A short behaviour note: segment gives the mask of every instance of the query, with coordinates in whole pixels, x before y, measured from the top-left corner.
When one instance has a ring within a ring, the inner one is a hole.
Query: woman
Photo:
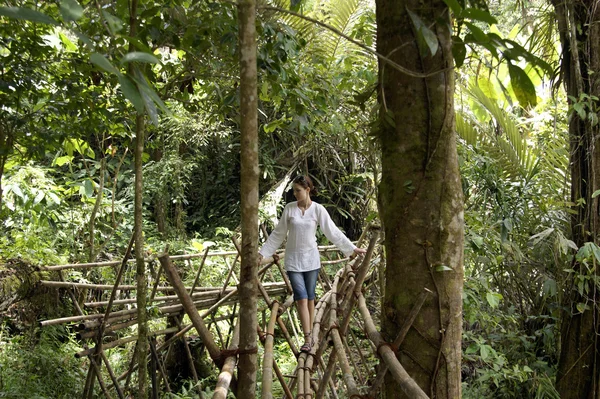
[[[285,255],[285,268],[293,289],[294,299],[297,305],[305,341],[300,351],[310,352],[313,344],[311,333],[314,317],[316,281],[320,267],[320,255],[317,247],[316,236],[317,226],[320,226],[325,236],[347,256],[365,253],[365,249],[357,248],[334,224],[325,208],[321,205],[311,200],[310,195],[315,190],[310,177],[300,175],[293,180],[293,192],[297,201],[287,204],[283,211],[280,221],[259,252],[259,263],[265,257],[272,256],[281,245],[287,236]]]

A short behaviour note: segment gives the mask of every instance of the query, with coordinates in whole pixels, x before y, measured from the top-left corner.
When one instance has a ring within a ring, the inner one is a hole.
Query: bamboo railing
[[[318,247],[321,254],[330,256],[322,260],[320,298],[316,304],[312,334],[314,345],[309,353],[297,351],[299,322],[288,309],[293,305],[290,282],[277,258],[263,259],[256,282],[262,299],[263,331],[259,329],[259,336],[263,345],[261,397],[271,399],[277,391],[286,399],[338,398],[338,390],[342,389],[347,398],[375,398],[381,387],[385,376],[388,372],[400,385],[408,396],[421,399],[428,397],[401,365],[393,349],[400,346],[427,296],[431,293],[426,289],[416,302],[393,344],[387,344],[377,330],[368,308],[364,291],[367,281],[371,290],[377,290],[380,284],[373,284],[379,274],[373,267],[379,230],[371,227],[367,254],[355,259],[338,257],[334,246]],[[236,306],[238,299],[236,269],[239,259],[238,251],[210,251],[206,249],[203,253],[171,256],[165,253],[148,259],[148,263],[159,262],[159,267],[148,282],[150,295],[147,302],[154,307],[148,318],[154,327],[149,332],[149,372],[154,396],[161,389],[167,392],[171,390],[165,359],[175,341],[181,340],[184,345],[186,360],[199,394],[202,390],[200,378],[194,365],[194,356],[185,337],[195,329],[209,356],[220,371],[212,398],[226,398],[230,389],[235,393],[235,367],[238,357],[239,327]],[[58,273],[60,281],[44,280],[40,282],[43,286],[67,291],[78,315],[40,321],[42,327],[60,324],[71,325],[84,348],[74,355],[88,358],[90,367],[84,390],[84,398],[92,397],[96,379],[105,398],[111,398],[113,391],[119,399],[130,395],[129,385],[137,369],[135,352],[125,370],[118,376],[111,364],[109,350],[136,342],[137,311],[134,297],[136,286],[122,283],[127,268],[133,261],[127,254],[122,261],[62,265],[42,267],[45,271]],[[113,267],[118,272],[114,284],[97,284],[64,281],[62,272],[103,267]],[[222,259],[226,267],[221,285],[208,287],[200,285],[209,258]],[[292,374],[281,370],[275,351],[277,342],[285,342],[297,359],[297,366]],[[185,286],[175,263],[200,262],[191,285]],[[82,301],[76,294],[81,289],[88,294]],[[164,319],[175,320],[177,325],[165,326]],[[359,326],[367,340],[355,336]],[[179,319],[184,314],[190,319],[186,325]],[[224,326],[230,332],[224,336],[220,334]],[[377,357],[364,355],[371,349]],[[107,384],[104,378],[109,378],[112,384]]]

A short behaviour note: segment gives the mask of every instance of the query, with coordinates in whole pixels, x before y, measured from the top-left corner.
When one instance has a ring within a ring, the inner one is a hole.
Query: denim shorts
[[[287,271],[287,274],[293,289],[294,299],[296,301],[303,299],[314,300],[315,298],[315,293],[316,283],[318,275],[320,269],[315,269],[310,271],[304,272],[297,272]]]

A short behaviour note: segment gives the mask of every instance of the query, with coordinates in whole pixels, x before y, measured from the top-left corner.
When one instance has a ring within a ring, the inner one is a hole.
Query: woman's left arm
[[[320,205],[317,209],[317,215],[318,223],[326,237],[348,257],[358,250],[360,250],[356,253],[361,253],[365,250],[356,247],[341,231],[332,220],[326,209]]]

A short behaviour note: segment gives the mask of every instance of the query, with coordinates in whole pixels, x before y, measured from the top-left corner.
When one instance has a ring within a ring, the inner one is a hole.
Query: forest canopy
[[[325,207],[336,224],[354,242],[380,226],[382,237],[371,259],[374,270],[365,281],[365,296],[384,337],[399,329],[393,318],[406,317],[417,296],[411,292],[410,303],[392,293],[393,275],[408,281],[420,273],[424,286],[441,294],[426,301],[421,314],[396,356],[429,396],[441,397],[454,363],[459,392],[466,398],[561,397],[597,397],[597,327],[598,197],[600,190],[597,147],[600,86],[600,9],[598,2],[437,0],[422,8],[418,1],[362,0],[292,1],[278,0],[256,3],[256,137],[258,214],[260,242],[273,229],[285,204],[293,200],[290,181],[297,175],[311,176],[318,190],[314,199]],[[243,251],[235,246],[244,228],[244,150],[248,149],[243,74],[241,7],[252,2],[174,0],[165,3],[148,0],[51,1],[5,0],[0,6],[0,360],[0,397],[77,397],[90,393],[90,357],[74,358],[93,342],[76,331],[76,323],[40,326],[40,322],[79,314],[104,313],[88,304],[109,301],[110,292],[95,292],[91,285],[137,284],[137,297],[122,293],[117,310],[138,309],[137,323],[111,333],[110,341],[134,335],[150,343],[152,334],[190,321],[187,316],[159,318],[151,281],[160,282],[159,254],[193,256],[177,265],[185,286],[235,286],[239,277],[228,277]],[[199,375],[174,373],[185,368],[167,355],[162,385],[161,396],[182,398],[212,395],[219,373],[196,334],[188,339]],[[105,351],[117,374],[126,373],[136,356],[153,358],[153,347],[130,342]],[[208,329],[228,343],[239,302],[212,316]],[[275,360],[286,376],[297,366],[293,351],[275,334]],[[376,376],[378,357],[370,354],[356,365],[367,369],[360,387],[366,393]],[[128,394],[145,396],[142,367],[128,378]],[[412,344],[435,349],[431,364],[410,353]],[[351,324],[350,333],[370,352],[366,327]],[[49,265],[115,263],[103,268],[43,269]],[[333,278],[340,255],[325,254],[323,271]],[[460,320],[443,324],[449,309],[459,309]],[[133,264],[121,277],[118,266],[125,255]],[[54,288],[45,281],[73,285],[77,289]],[[284,396],[283,386],[275,383],[274,394]],[[290,329],[299,328],[299,321],[290,317]],[[207,257],[208,251],[235,255]],[[319,245],[327,245],[327,238],[319,232]],[[262,308],[273,309],[257,293]],[[453,360],[446,336],[457,351]],[[108,369],[100,372],[110,382]]]

